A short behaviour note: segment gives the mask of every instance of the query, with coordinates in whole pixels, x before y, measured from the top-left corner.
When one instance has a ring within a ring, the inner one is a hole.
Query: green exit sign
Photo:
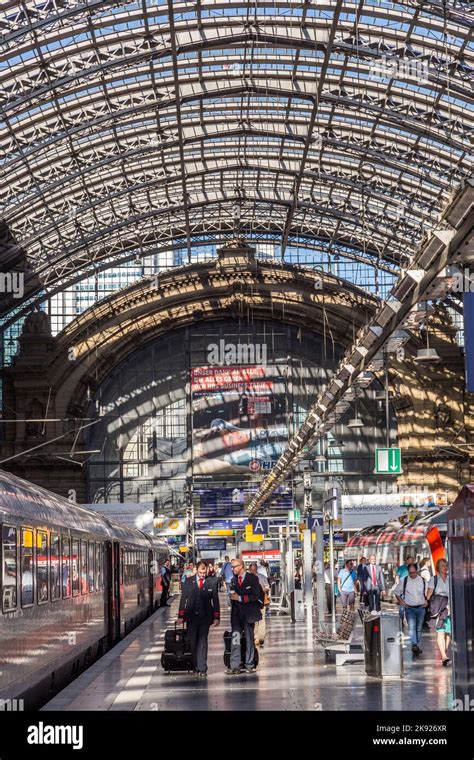
[[[401,458],[401,449],[398,447],[393,447],[389,448],[376,448],[376,466],[375,470],[376,474],[390,474],[394,475],[402,473]]]
[[[288,515],[288,522],[293,523],[297,523],[300,521],[301,517],[300,510],[296,509],[292,509],[294,510],[289,510]]]

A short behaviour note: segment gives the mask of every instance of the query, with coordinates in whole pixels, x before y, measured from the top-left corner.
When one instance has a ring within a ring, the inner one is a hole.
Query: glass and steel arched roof
[[[66,0],[1,3],[0,105],[2,112],[0,157],[3,173],[0,215],[29,262],[25,298],[58,290],[104,268],[174,246],[187,248],[240,231],[249,237],[277,240],[282,256],[293,241],[318,241],[338,253],[394,270],[408,261],[423,237],[434,224],[449,195],[472,170],[473,112],[473,3],[464,0],[387,2],[383,0],[312,0],[238,3],[231,0],[113,2]]]

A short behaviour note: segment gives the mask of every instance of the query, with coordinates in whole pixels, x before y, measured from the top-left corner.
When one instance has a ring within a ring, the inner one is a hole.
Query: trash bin
[[[389,676],[403,677],[402,643],[401,622],[399,614],[381,613],[376,616],[367,617],[364,622],[364,639],[365,671],[367,675],[381,678]]]
[[[290,594],[290,602],[291,618],[293,622],[299,622],[304,621],[305,617],[304,609],[303,596],[303,590],[295,589]]]

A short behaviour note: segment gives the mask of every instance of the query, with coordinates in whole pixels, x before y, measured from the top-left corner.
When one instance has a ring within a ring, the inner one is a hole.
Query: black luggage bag
[[[189,672],[193,670],[193,661],[192,654],[188,646],[187,639],[186,630],[184,626],[178,629],[177,624],[175,624],[175,629],[165,631],[165,647],[161,657],[161,664],[164,670],[169,672],[174,671]]]
[[[232,633],[229,631],[225,631],[223,636],[225,649],[224,654],[224,663],[226,668],[230,668],[230,659],[231,647]],[[245,635],[243,632],[241,635],[241,667],[245,667],[246,643]],[[257,647],[255,647],[254,667],[257,667],[259,662],[259,655]]]

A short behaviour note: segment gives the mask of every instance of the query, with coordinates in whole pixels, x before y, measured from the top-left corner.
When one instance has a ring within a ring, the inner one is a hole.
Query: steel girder
[[[406,262],[428,230],[434,226],[445,196],[473,169],[468,149],[472,140],[472,4],[468,2],[341,3],[283,2],[234,3],[205,0],[191,4],[159,0],[158,4],[54,1],[42,4],[4,2],[0,18],[1,58],[2,162],[6,184],[2,208],[5,221],[26,252],[32,270],[30,298],[39,290],[37,277],[48,292],[148,249],[150,236],[156,248],[183,238],[189,252],[206,225],[219,237],[227,234],[236,204],[241,207],[241,230],[279,230],[282,250],[297,235],[345,245],[347,255],[367,254],[374,263]]]
[[[416,254],[410,267],[402,273],[392,288],[387,300],[381,303],[374,317],[357,335],[353,344],[344,355],[331,380],[312,405],[302,426],[290,441],[288,446],[277,462],[271,474],[266,477],[249,505],[249,515],[255,515],[260,511],[278,484],[282,482],[303,455],[304,447],[317,441],[336,424],[341,415],[338,407],[348,395],[353,393],[353,388],[361,374],[369,367],[373,358],[381,352],[394,332],[404,323],[410,313],[420,301],[429,299],[430,290],[440,272],[455,261],[461,249],[474,247],[474,179],[464,184],[446,209],[437,227],[426,239]]]

